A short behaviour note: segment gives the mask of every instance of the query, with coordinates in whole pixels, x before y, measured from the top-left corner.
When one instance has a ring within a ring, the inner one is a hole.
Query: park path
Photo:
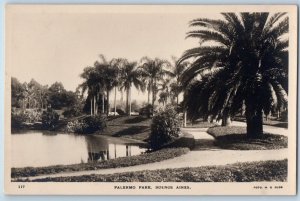
[[[134,166],[118,168],[101,169],[97,170],[88,171],[68,172],[48,175],[44,175],[32,177],[28,177],[29,180],[35,179],[39,179],[49,177],[57,177],[76,176],[96,174],[112,174],[126,172],[130,172],[146,170],[152,170],[174,168],[196,167],[214,165],[222,165],[231,164],[239,162],[265,161],[268,160],[282,160],[288,158],[288,149],[270,150],[227,150],[218,148],[213,145],[214,138],[206,132],[207,128],[183,128],[183,131],[187,132],[193,135],[196,141],[196,148],[192,150],[188,153],[184,155],[171,159],[166,160],[159,162]],[[282,133],[286,132],[286,129],[280,130],[278,132]],[[238,123],[233,122],[233,125],[241,125],[239,121]],[[270,128],[272,131],[277,129]],[[266,128],[269,133],[270,129]]]

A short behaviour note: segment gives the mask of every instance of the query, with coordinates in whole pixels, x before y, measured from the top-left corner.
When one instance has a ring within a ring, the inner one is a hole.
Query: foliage
[[[189,148],[168,148],[164,149],[158,151],[146,153],[140,155],[125,157],[118,158],[109,160],[90,163],[85,163],[69,165],[60,165],[44,167],[39,167],[35,168],[31,167],[21,168],[12,168],[11,178],[23,177],[34,176],[57,173],[66,172],[82,171],[89,170],[104,169],[111,168],[126,167],[144,164],[157,162],[176,157],[180,156],[189,152]]]
[[[11,112],[11,124],[12,128],[22,128],[24,123],[33,123],[41,121],[42,115],[42,114],[41,110],[33,109],[22,110],[22,109],[13,108]]]
[[[77,106],[70,107],[64,110],[65,111],[61,114],[65,115],[63,116],[68,118],[72,117],[76,117],[82,115],[82,107],[80,107],[81,105]]]
[[[102,131],[107,126],[106,123],[106,117],[101,115],[96,115],[92,116],[89,116],[84,118],[80,120],[76,120],[68,122],[67,127],[67,132],[72,132],[80,134],[91,134],[96,132],[97,131]]]
[[[23,127],[23,123],[26,122],[26,121],[28,117],[25,112],[14,112],[12,109],[11,114],[11,128],[18,129],[22,128]]]
[[[273,182],[275,181],[280,182],[287,182],[288,164],[287,158],[284,160],[275,160],[254,162],[234,163],[236,164],[213,166],[193,167],[170,169],[148,170],[133,172],[128,172],[105,175],[98,174],[78,176],[49,178],[36,179],[35,182],[80,182],[264,182],[268,181]]]
[[[156,96],[158,91],[158,83],[163,80],[166,75],[171,75],[171,71],[165,70],[171,66],[171,64],[166,60],[161,59],[157,58],[153,59],[147,57],[143,57],[141,60],[142,65],[141,68],[141,73],[145,82],[147,86],[148,96],[148,102],[150,97],[150,92],[152,92],[152,104],[153,108],[156,100]],[[150,104],[150,102],[147,103]]]
[[[144,115],[148,117],[149,119],[150,117],[153,113],[153,108],[151,104],[146,105],[145,107],[141,108],[139,113],[140,115]]]
[[[215,20],[203,18],[192,20],[190,26],[200,28],[189,32],[187,37],[193,37],[197,38],[201,41],[200,46],[196,47],[185,52],[179,62],[193,58],[193,63],[184,73],[182,80],[185,86],[191,86],[186,95],[185,100],[185,104],[192,116],[196,116],[201,113],[219,118],[235,115],[244,103],[246,107],[247,127],[248,137],[253,138],[261,137],[262,133],[262,112],[268,115],[272,107],[279,108],[287,108],[288,49],[289,42],[287,36],[289,24],[286,13],[276,13],[272,15],[268,13],[248,13],[222,13],[223,19],[219,20]]]
[[[116,112],[120,115],[125,115],[126,114],[122,109],[118,108],[117,107]]]
[[[59,120],[59,116],[57,112],[55,112],[52,108],[48,108],[46,112],[45,110],[42,115],[42,124],[43,128],[48,129],[54,129],[58,124]]]
[[[160,148],[164,145],[170,142],[176,138],[179,137],[180,131],[180,125],[181,123],[178,117],[178,115],[174,108],[170,106],[165,107],[167,108],[161,110],[153,117],[151,127],[151,132],[149,140],[150,140],[150,144],[151,148],[155,150]]]

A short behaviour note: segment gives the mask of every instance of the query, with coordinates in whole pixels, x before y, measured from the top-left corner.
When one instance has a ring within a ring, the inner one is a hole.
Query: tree
[[[141,68],[141,72],[147,84],[148,96],[148,103],[150,103],[150,94],[152,91],[152,106],[154,109],[154,105],[156,100],[156,96],[158,91],[158,87],[157,85],[159,81],[163,80],[164,76],[166,75],[170,75],[170,71],[166,70],[170,65],[170,64],[167,60],[163,60],[158,58],[152,59],[147,57],[143,57],[141,60],[142,65]]]
[[[115,64],[115,60],[107,61],[103,55],[100,55],[100,62],[98,61],[96,61],[94,65],[96,69],[98,77],[98,78],[103,85],[103,88],[104,86],[106,92],[107,108],[107,115],[109,114],[110,108],[110,104],[109,95],[111,90],[118,85],[118,78],[119,70]]]
[[[131,91],[132,85],[134,85],[136,89],[144,91],[145,89],[145,85],[142,79],[142,74],[140,69],[138,68],[137,67],[137,62],[131,62],[125,61],[123,68],[121,70],[121,81],[122,85],[121,90],[124,88],[125,89],[127,93],[126,102],[126,111],[128,115],[131,115]]]
[[[79,88],[82,89],[82,94],[86,92],[86,90],[88,94],[87,99],[90,103],[90,114],[93,115],[98,113],[98,104],[97,104],[99,101],[99,95],[100,93],[101,97],[104,97],[103,93],[104,93],[104,85],[101,78],[101,75],[98,74],[98,72],[95,67],[90,67],[90,66],[85,68],[83,73],[79,76],[84,79],[84,82],[79,85]],[[102,109],[102,113],[104,113],[104,102],[102,98]]]
[[[268,13],[221,13],[224,19],[216,20],[202,18],[191,21],[189,25],[199,27],[199,30],[190,31],[187,36],[199,38],[201,42],[200,46],[186,51],[179,62],[194,58],[192,65],[184,72],[184,82],[189,83],[196,77],[202,74],[208,74],[214,85],[212,92],[207,92],[208,98],[207,106],[210,108],[217,108],[218,116],[234,115],[238,109],[237,105],[241,105],[244,101],[246,109],[247,136],[251,138],[256,138],[261,137],[263,133],[262,120],[262,115],[264,111],[268,115],[272,106],[276,105],[278,107],[282,105],[287,106],[287,94],[288,90],[287,86],[288,70],[288,40],[287,36],[289,24],[285,13],[276,13],[272,15]],[[206,90],[213,86],[207,86]]]
[[[169,99],[171,95],[170,86],[170,82],[171,80],[167,78],[168,79],[164,79],[157,85],[161,88],[158,88],[159,91],[161,91],[159,95],[159,100],[157,101],[163,104],[163,106],[168,103],[168,99]]]
[[[12,107],[19,107],[17,108],[23,107],[24,109],[24,98],[25,100],[24,92],[25,90],[23,85],[19,82],[17,78],[13,77],[11,79],[11,103]]]
[[[171,72],[171,77],[175,78],[174,79],[174,81],[170,83],[170,88],[171,94],[174,96],[172,97],[177,99],[176,100],[177,106],[179,103],[179,95],[183,90],[183,86],[181,81],[183,73],[187,68],[190,64],[190,63],[186,61],[184,62],[178,62],[178,60],[176,57],[172,57],[173,62],[174,60],[174,65]]]

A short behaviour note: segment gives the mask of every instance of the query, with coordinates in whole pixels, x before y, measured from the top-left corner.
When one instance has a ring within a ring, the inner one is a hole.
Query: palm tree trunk
[[[148,106],[150,103],[150,87],[148,87]]]
[[[129,110],[129,88],[127,88],[126,93],[126,114],[129,115],[130,115]]]
[[[153,113],[154,111],[154,106],[156,98],[156,83],[154,83],[154,85],[152,87],[152,103]]]
[[[246,114],[247,132],[247,137],[250,138],[258,138],[262,137],[263,133],[263,121],[262,108],[255,108],[250,104],[248,103],[246,106]]]
[[[117,87],[115,87],[114,98],[114,116],[116,116],[116,93]]]
[[[107,90],[107,117],[109,114],[110,109],[109,96],[109,90]]]
[[[104,106],[105,102],[104,104],[105,101],[104,94],[102,94],[102,114],[106,113],[105,112],[105,104]]]
[[[94,115],[96,115],[96,96],[94,94],[94,100],[93,105]]]
[[[92,108],[93,110],[93,101],[91,97],[90,102],[90,115],[94,114],[93,113]]]
[[[131,88],[129,88],[129,116],[131,116]]]
[[[231,118],[229,114],[229,109],[227,108],[225,108],[223,114],[222,118],[222,122],[221,125],[224,126],[230,126],[231,122]]]

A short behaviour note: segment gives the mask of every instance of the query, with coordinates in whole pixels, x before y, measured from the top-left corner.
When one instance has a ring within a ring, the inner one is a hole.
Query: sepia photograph
[[[6,5],[5,28],[5,193],[17,195],[27,194],[56,195],[259,195],[296,195],[296,149],[297,133],[296,128],[297,106],[297,6],[289,5],[205,5],[12,5]]]

